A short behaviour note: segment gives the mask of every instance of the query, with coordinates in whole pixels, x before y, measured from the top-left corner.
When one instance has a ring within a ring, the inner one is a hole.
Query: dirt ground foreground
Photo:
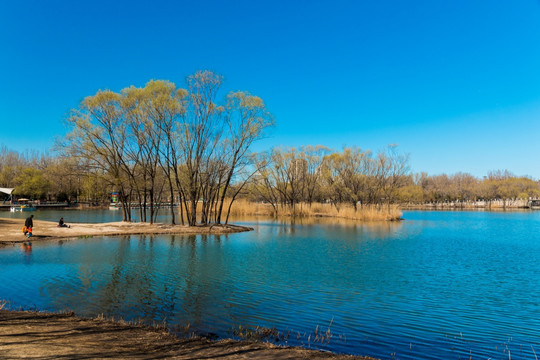
[[[360,359],[369,360],[370,358],[341,355],[301,348],[281,347],[266,343],[228,340],[212,341],[199,338],[178,338],[170,334],[167,330],[140,325],[132,325],[100,319],[86,319],[77,317],[72,314],[57,314],[23,311],[12,311],[0,310],[0,358],[5,359],[105,359],[262,359]]]

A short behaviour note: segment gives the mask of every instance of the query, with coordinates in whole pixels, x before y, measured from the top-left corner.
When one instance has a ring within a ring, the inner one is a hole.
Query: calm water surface
[[[192,332],[230,337],[235,326],[266,326],[288,335],[284,343],[347,353],[369,355],[383,359],[509,359],[535,359],[535,352],[540,355],[540,212],[499,213],[477,212],[417,212],[404,212],[405,222],[363,225],[332,221],[295,223],[247,220],[236,221],[256,228],[254,232],[217,236],[161,236],[99,237],[74,241],[35,243],[29,252],[17,246],[0,249],[0,298],[9,300],[12,308],[35,308],[45,310],[72,310],[83,316],[105,315],[154,322],[166,322],[174,332],[189,324]],[[57,220],[61,216],[71,222],[116,221],[121,214],[107,211],[36,211],[37,219]],[[316,331],[325,333],[329,327],[330,339],[314,341]],[[4,217],[22,214],[0,213]]]

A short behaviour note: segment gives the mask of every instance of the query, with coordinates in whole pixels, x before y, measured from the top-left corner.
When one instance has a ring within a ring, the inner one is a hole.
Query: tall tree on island
[[[88,170],[97,169],[105,174],[113,188],[119,190],[125,221],[131,221],[130,205],[134,200],[139,203],[141,221],[153,222],[156,214],[155,204],[162,202],[162,192],[167,188],[172,206],[175,196],[180,200],[180,216],[183,224],[185,212],[188,225],[196,226],[198,218],[203,225],[213,221],[220,224],[226,196],[233,180],[245,184],[246,178],[241,176],[251,163],[250,148],[253,142],[262,137],[265,129],[273,124],[272,119],[261,99],[246,92],[231,92],[221,106],[216,100],[223,80],[222,76],[209,71],[199,71],[187,78],[187,89],[177,89],[173,83],[161,80],[148,82],[144,88],[129,87],[118,93],[106,90],[85,98],[78,109],[73,110],[67,121],[71,131],[60,145],[63,154],[88,165]],[[238,193],[233,192],[231,204]],[[147,218],[147,203],[151,212]],[[174,211],[171,222],[175,222]]]

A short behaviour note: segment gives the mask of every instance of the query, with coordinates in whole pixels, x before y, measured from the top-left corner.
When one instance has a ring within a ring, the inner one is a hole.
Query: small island
[[[225,234],[249,231],[253,230],[253,228],[235,225],[215,225],[197,226],[175,225],[156,223],[153,224],[147,223],[114,222],[97,224],[93,223],[72,223],[69,228],[65,227],[58,227],[56,222],[38,220],[34,220],[34,228],[32,237],[30,239],[26,238],[22,232],[22,228],[25,220],[17,219],[0,218],[0,226],[3,230],[0,234],[0,245],[23,243],[29,241],[58,240],[72,239],[97,236],[138,235],[179,234],[193,235],[196,234]]]

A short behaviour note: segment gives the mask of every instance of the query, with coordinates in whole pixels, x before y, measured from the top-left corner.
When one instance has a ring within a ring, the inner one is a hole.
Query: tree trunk
[[[175,225],[175,221],[174,202],[174,191],[171,178],[168,175],[169,189],[171,198],[170,202],[171,216],[171,224],[174,225]]]

